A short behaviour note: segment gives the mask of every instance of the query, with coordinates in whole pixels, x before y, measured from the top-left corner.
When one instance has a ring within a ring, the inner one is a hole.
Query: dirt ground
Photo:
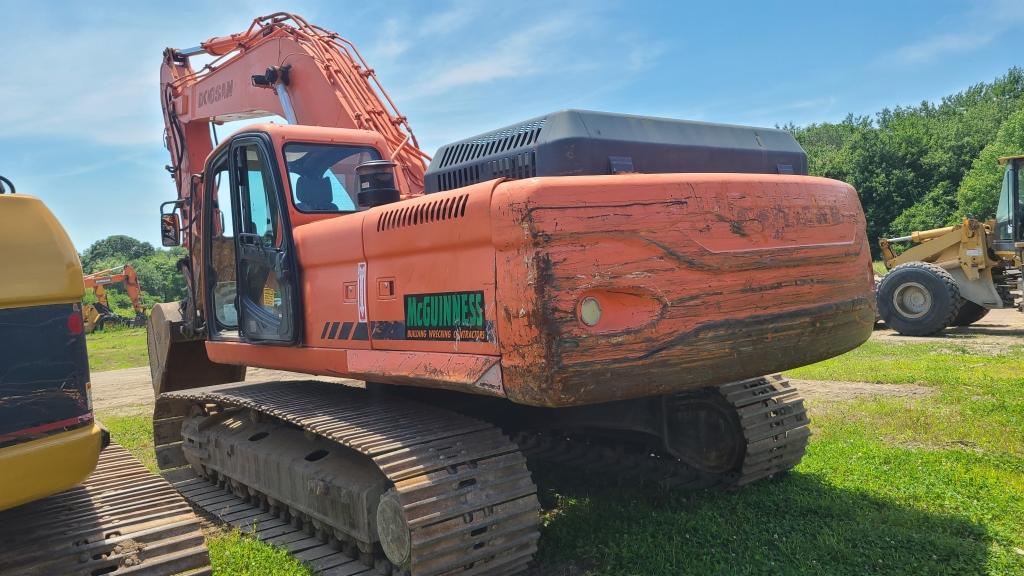
[[[924,342],[933,343],[938,342],[958,346],[963,346],[975,351],[989,353],[997,353],[1024,342],[1024,314],[1014,309],[993,310],[976,324],[966,327],[948,328],[938,335],[930,337],[915,337],[903,336],[890,329],[876,330],[872,338],[877,340],[904,343]]]
[[[149,366],[92,373],[92,386],[94,409],[99,412],[118,414],[129,414],[147,412],[151,409],[154,399]],[[257,382],[273,380],[319,380],[361,386],[361,382],[347,379],[315,376],[304,374],[258,368],[247,368],[246,382]]]
[[[934,394],[936,390],[925,386],[910,384],[883,384],[864,382],[803,380],[791,379],[791,384],[796,387],[806,399],[814,401],[827,400],[832,401],[857,399],[883,396],[890,397],[915,398]]]
[[[154,399],[148,367],[141,367],[93,373],[93,394],[94,408],[100,412],[123,415],[149,412]],[[925,386],[880,384],[861,382],[816,381],[795,379],[790,381],[809,400],[842,400],[882,396],[915,398],[931,394],[935,391]],[[337,378],[313,377],[304,374],[256,368],[248,368],[246,381],[253,382],[276,380],[307,380],[312,379],[336,382],[359,386],[361,382]]]
[[[905,337],[887,329],[876,330],[872,337],[876,340],[905,343],[922,342],[942,342],[986,352],[1001,352],[1024,341],[1024,315],[1015,310],[994,310],[974,326],[948,329],[941,335],[933,337]],[[94,407],[97,411],[118,414],[148,412],[153,402],[153,394],[148,366],[92,373]],[[793,384],[809,399],[849,399],[878,396],[915,397],[931,394],[931,390],[925,386],[875,384],[871,383],[794,380]],[[302,374],[249,367],[246,380],[254,382],[276,379],[313,379],[358,385],[358,381],[325,377],[313,377]]]

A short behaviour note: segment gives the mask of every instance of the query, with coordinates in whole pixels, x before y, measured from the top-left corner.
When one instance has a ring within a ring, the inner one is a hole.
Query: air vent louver
[[[546,118],[540,118],[514,127],[507,128],[483,135],[473,140],[457,144],[446,148],[439,164],[439,168],[443,168],[459,163],[475,160],[482,157],[516,148],[533,144],[537,139],[545,122]]]
[[[459,196],[451,196],[427,202],[421,202],[411,206],[401,206],[385,211],[377,221],[377,232],[465,217],[469,194],[464,194]]]

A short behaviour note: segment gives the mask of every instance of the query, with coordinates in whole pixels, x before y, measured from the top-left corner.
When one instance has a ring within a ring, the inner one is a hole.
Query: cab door
[[[231,175],[237,234],[237,301],[240,337],[244,340],[258,342],[296,343],[300,333],[296,266],[282,200],[280,179],[275,168],[268,139],[253,135],[236,138],[231,147]]]
[[[997,208],[994,235],[993,248],[998,251],[1011,252],[1015,250],[1015,244],[1024,238],[1024,232],[1020,223],[1021,215],[1020,188],[1021,172],[1020,159],[1012,159],[1007,162]]]

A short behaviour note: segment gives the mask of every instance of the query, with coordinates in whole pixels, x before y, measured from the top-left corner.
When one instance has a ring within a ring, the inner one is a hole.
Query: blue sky
[[[885,106],[916,104],[995,78],[1023,60],[1019,42],[1024,1],[834,2],[815,1],[617,2],[483,2],[456,0],[439,2],[265,1],[128,3],[0,0],[5,18],[0,44],[5,70],[0,86],[0,173],[14,180],[20,191],[41,196],[62,221],[80,250],[109,234],[126,234],[158,244],[157,204],[176,196],[164,166],[169,160],[163,145],[157,74],[164,46],[190,47],[207,38],[243,30],[255,16],[282,10],[292,11],[355,42],[410,121],[428,154],[446,142],[551,111],[569,107],[754,125],[840,121],[847,113],[870,114]]]

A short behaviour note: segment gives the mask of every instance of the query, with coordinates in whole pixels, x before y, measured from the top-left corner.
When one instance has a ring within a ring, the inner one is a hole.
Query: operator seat
[[[301,176],[297,179],[295,193],[297,202],[296,206],[298,210],[306,212],[327,211],[338,211],[338,207],[332,202],[333,197],[330,181],[327,177],[320,177]]]

